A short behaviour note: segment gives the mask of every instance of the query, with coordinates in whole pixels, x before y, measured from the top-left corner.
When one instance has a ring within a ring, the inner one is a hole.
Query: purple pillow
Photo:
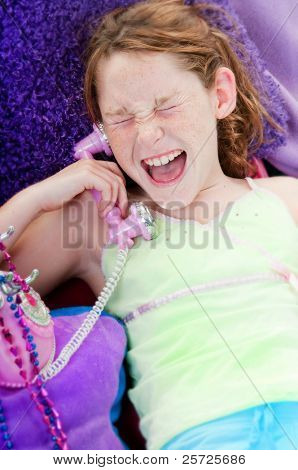
[[[236,0],[229,0],[243,22],[250,36],[257,46],[266,65],[267,71],[278,84],[289,116],[288,125],[289,130],[286,145],[279,148],[268,157],[269,162],[286,174],[298,177],[298,157],[297,153],[298,143],[298,84],[297,75],[298,61],[297,57],[298,45],[298,9],[296,0],[290,0],[274,2],[274,6],[267,0],[252,0],[248,2]]]
[[[0,203],[3,203],[18,191],[53,174],[73,162],[73,145],[93,129],[87,117],[83,100],[83,66],[81,55],[94,26],[102,14],[118,6],[127,6],[136,0],[91,0],[83,2],[76,0],[57,0],[53,2],[45,2],[41,0],[8,0],[0,6],[2,29],[0,33],[0,60],[2,65],[0,75],[0,120],[2,127],[0,153]],[[271,97],[267,110],[282,125],[286,125],[287,115],[286,110],[281,98],[279,87],[268,73],[257,49],[248,36],[244,26],[238,21],[239,35],[232,32],[230,22],[220,15],[211,15],[211,21],[244,43],[252,59],[252,75],[257,68],[265,91]],[[264,158],[273,154],[278,147],[285,143],[285,138],[265,122],[265,135],[272,138],[271,144],[262,146],[257,155]],[[217,4],[223,6],[231,15],[235,14],[228,0],[213,0]]]
[[[119,417],[121,401],[125,388],[125,375],[123,364],[126,351],[126,334],[121,322],[104,311],[91,332],[81,346],[75,353],[66,367],[57,375],[47,382],[46,388],[60,416],[64,432],[67,434],[69,449],[82,449],[123,450],[128,448],[120,438],[114,423]],[[15,449],[50,449],[54,446],[50,435],[40,413],[31,401],[27,389],[11,389],[0,387],[0,398],[3,402],[3,406],[12,441]],[[56,344],[56,358],[61,350],[84,320],[85,314],[89,312],[92,307],[70,307],[56,310],[50,312],[54,318]]]

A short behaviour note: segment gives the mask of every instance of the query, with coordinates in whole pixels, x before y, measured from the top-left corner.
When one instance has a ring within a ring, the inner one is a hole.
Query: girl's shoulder
[[[287,207],[295,222],[298,226],[298,179],[294,177],[286,176],[275,176],[271,177],[261,178],[254,180],[255,184],[260,187],[273,193],[281,199]]]

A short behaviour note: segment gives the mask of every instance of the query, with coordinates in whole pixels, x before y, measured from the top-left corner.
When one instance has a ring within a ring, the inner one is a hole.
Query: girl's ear
[[[218,119],[222,119],[229,115],[236,107],[236,97],[237,99],[236,83],[234,74],[229,68],[225,67],[220,67],[216,72],[214,84],[212,88],[212,92],[215,99],[215,117]]]

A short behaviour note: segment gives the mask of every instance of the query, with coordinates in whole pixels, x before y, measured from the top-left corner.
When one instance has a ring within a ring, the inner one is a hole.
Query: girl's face
[[[218,95],[215,89],[207,90],[194,72],[185,71],[178,64],[173,54],[149,52],[116,52],[108,59],[100,61],[96,73],[96,82],[99,106],[102,114],[104,129],[115,157],[121,168],[160,206],[166,208],[169,204],[178,203],[180,207],[187,206],[194,201],[201,190],[216,184],[223,174],[218,159],[217,144],[216,120],[218,109]],[[167,164],[154,166],[151,174],[147,160],[161,155],[165,156],[170,155],[171,161],[166,158],[153,162]],[[183,150],[182,156],[175,157]]]

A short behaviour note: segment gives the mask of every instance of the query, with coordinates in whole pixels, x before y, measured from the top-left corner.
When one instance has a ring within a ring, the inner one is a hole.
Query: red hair
[[[221,8],[204,4],[185,5],[182,0],[165,0],[161,2],[156,0],[148,1],[134,4],[126,8],[118,8],[105,15],[96,29],[89,43],[86,53],[86,69],[84,85],[84,93],[88,114],[93,122],[102,121],[95,84],[95,75],[96,67],[100,59],[110,57],[115,51],[150,51],[175,53],[178,61],[183,63],[184,69],[195,72],[207,89],[213,85],[216,71],[219,67],[224,66],[230,68],[235,75],[237,91],[237,101],[235,109],[225,118],[217,121],[217,127],[219,160],[223,171],[227,176],[242,178],[255,169],[248,161],[248,149],[254,151],[264,142],[263,123],[265,117],[274,127],[281,129],[279,125],[270,117],[260,101],[259,95],[249,76],[247,71],[231,47],[231,39],[217,28],[211,26],[203,16],[204,8],[217,10]]]

